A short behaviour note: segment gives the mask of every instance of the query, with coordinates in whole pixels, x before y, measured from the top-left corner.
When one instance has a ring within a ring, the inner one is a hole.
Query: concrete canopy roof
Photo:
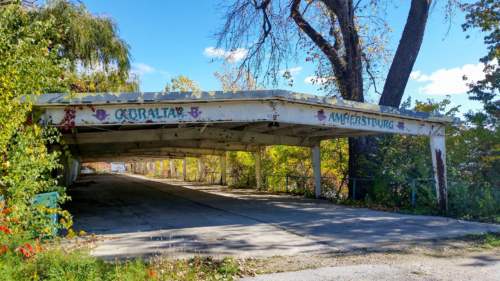
[[[67,142],[83,159],[128,159],[135,157],[172,157],[195,156],[202,154],[218,154],[228,150],[256,151],[261,146],[279,144],[311,147],[322,140],[331,138],[389,133],[417,135],[444,135],[444,127],[451,119],[428,113],[403,110],[371,104],[355,102],[278,90],[260,90],[262,91],[162,93],[128,93],[76,94],[70,96],[66,94],[46,94],[38,97],[34,105],[44,111],[43,119],[46,124],[74,128],[64,135]]]
[[[221,91],[179,92],[142,92],[120,93],[81,93],[73,94],[59,93],[45,94],[38,97],[35,102],[36,106],[42,107],[57,106],[81,105],[137,104],[160,103],[182,103],[224,101],[249,101],[280,100],[305,104],[313,104],[322,106],[343,108],[351,110],[386,114],[393,115],[415,119],[447,123],[452,122],[452,119],[437,114],[408,110],[368,103],[364,103],[338,99],[335,97],[320,96],[283,90],[255,90],[251,91],[243,91],[227,92]]]

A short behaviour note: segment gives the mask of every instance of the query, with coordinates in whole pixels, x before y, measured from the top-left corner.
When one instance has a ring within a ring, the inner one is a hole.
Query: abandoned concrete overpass
[[[420,135],[429,137],[437,196],[442,207],[446,205],[447,189],[445,159],[445,126],[451,119],[427,113],[404,110],[368,104],[278,90],[263,90],[257,91],[222,92],[156,93],[55,94],[41,95],[35,104],[43,113],[42,121],[47,125],[61,127],[64,132],[64,138],[75,157],[67,165],[68,179],[75,179],[80,162],[107,160],[112,161],[135,161],[141,159],[196,156],[203,155],[220,155],[222,161],[226,151],[250,151],[256,154],[256,180],[258,187],[261,182],[260,151],[263,146],[279,144],[310,147],[312,152],[316,197],[321,196],[320,141],[333,138],[371,135],[384,133],[395,134]]]

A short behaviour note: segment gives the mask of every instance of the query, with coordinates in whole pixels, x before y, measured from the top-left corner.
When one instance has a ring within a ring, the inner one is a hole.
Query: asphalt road
[[[292,196],[274,195],[249,191],[232,191],[220,188],[146,179],[136,176],[112,175],[93,175],[84,177],[70,191],[73,201],[67,206],[74,216],[75,229],[97,234],[102,239],[93,251],[93,255],[105,258],[120,258],[161,254],[179,257],[184,256],[200,255],[252,257],[342,251],[357,249],[392,249],[423,241],[460,236],[467,234],[491,231],[500,232],[500,226],[462,221],[440,217],[408,215],[339,206],[326,201],[306,199]]]

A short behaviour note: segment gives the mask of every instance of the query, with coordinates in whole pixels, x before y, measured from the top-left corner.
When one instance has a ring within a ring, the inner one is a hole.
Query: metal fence
[[[363,185],[369,188],[367,198],[351,198],[383,202],[395,207],[408,208],[427,208],[431,209],[437,207],[437,198],[435,190],[434,178],[419,178],[407,180],[395,181],[384,181],[383,179],[367,178],[351,178],[352,192],[353,195],[357,194],[356,189]],[[478,208],[483,204],[497,205],[500,209],[500,187],[489,187],[468,185],[458,181],[448,181],[448,191],[449,205],[451,209],[457,209]],[[302,195],[311,197],[314,196],[314,180],[312,176],[282,175],[278,175],[267,175],[264,179],[264,187],[270,191],[275,192],[283,192]],[[347,181],[342,184],[337,178],[329,177],[322,177],[322,197],[333,200],[343,200],[348,198],[348,188]]]

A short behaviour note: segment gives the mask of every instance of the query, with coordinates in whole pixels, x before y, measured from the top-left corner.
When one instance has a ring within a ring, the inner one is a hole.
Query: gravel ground
[[[245,281],[296,281],[337,280],[341,281],[348,280],[362,281],[367,280],[396,280],[400,281],[421,280],[433,280],[496,281],[500,280],[500,248],[494,249],[472,249],[462,248],[453,250],[429,248],[417,248],[404,253],[372,253],[344,254],[314,256],[276,257],[269,259],[253,260],[246,263],[248,268],[258,269],[256,277],[246,277],[240,280]],[[267,274],[262,272],[279,272]]]

